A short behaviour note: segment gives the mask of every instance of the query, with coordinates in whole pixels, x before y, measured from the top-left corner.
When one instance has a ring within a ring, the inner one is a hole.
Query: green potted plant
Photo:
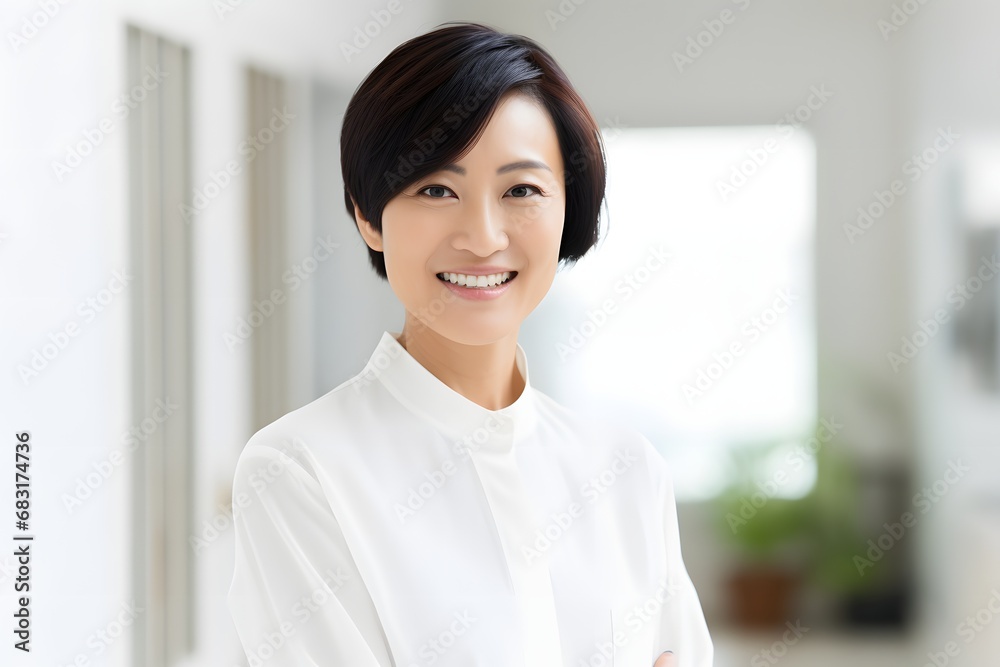
[[[782,447],[782,441],[769,441],[734,447],[732,453],[735,475],[734,480],[719,497],[719,528],[724,539],[736,549],[738,562],[727,583],[734,620],[741,626],[764,627],[781,625],[787,620],[789,608],[803,578],[809,514],[808,503],[801,499],[781,498],[782,487],[788,483],[787,474],[768,472],[769,464]]]
[[[859,524],[859,518],[862,512],[857,471],[851,460],[835,442],[824,444],[816,453],[817,477],[815,485],[806,498],[809,518],[805,533],[809,544],[807,582],[818,589],[838,597],[844,597],[864,588],[865,582],[859,574],[853,556],[863,553],[865,548]]]
[[[732,609],[736,622],[743,626],[766,627],[783,625],[791,616],[793,603],[802,586],[809,585],[840,597],[858,588],[862,582],[851,560],[862,544],[857,527],[858,507],[856,476],[848,458],[838,447],[836,437],[820,427],[813,433],[748,443],[734,448],[731,454],[734,474],[731,483],[718,498],[718,518],[721,535],[735,550],[738,563],[728,583]],[[797,476],[809,474],[815,465],[816,481],[809,492],[800,497],[785,497],[803,481]]]

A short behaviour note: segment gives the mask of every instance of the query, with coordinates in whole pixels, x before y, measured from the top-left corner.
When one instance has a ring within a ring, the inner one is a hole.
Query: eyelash
[[[511,190],[522,187],[531,188],[537,191],[540,196],[546,196],[548,195],[537,186],[532,185],[525,183],[512,186]],[[453,192],[451,189],[446,186],[431,184],[424,187],[417,191],[417,195],[421,195],[426,190],[432,188],[441,188]],[[433,199],[442,199],[445,197],[429,197]],[[525,199],[528,197],[514,197],[518,199]]]

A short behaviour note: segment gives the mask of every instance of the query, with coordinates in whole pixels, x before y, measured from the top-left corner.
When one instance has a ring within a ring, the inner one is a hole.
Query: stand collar
[[[536,397],[530,383],[527,359],[523,347],[517,342],[515,360],[525,385],[520,395],[510,406],[497,410],[490,410],[474,402],[452,389],[423,366],[397,341],[402,333],[385,331],[362,372],[373,374],[405,407],[430,422],[438,429],[457,441],[466,443],[471,449],[509,446],[513,444],[513,435],[527,433],[534,425],[537,419]]]

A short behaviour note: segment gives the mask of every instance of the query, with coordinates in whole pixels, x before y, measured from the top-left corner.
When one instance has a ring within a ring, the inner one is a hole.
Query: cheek
[[[546,207],[538,207],[526,212],[521,221],[522,240],[529,245],[529,251],[544,254],[558,253],[558,249],[562,235],[564,220],[564,206],[558,205],[553,205]]]
[[[542,202],[533,206],[526,206],[513,212],[513,218],[519,230],[531,235],[560,234],[562,222],[565,214],[565,204],[562,200],[557,202]]]
[[[433,225],[427,224],[426,220],[417,215],[396,217],[390,224],[383,223],[383,233],[384,247],[387,265],[391,263],[402,271],[409,273],[417,270],[422,270],[427,261],[432,255],[434,240],[432,236]]]

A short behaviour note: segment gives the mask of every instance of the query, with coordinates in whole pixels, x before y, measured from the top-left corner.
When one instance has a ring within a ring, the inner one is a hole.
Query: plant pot
[[[801,576],[796,572],[772,566],[745,566],[731,575],[727,583],[730,597],[730,606],[734,622],[743,628],[766,629],[781,627],[791,619],[792,602],[801,585]]]

